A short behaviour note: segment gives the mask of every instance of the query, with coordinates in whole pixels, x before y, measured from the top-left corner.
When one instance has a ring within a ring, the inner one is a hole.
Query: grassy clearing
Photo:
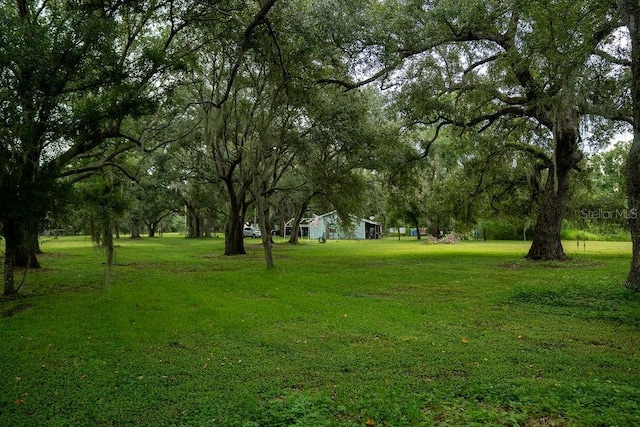
[[[411,240],[312,242],[294,248],[276,244],[276,270],[265,271],[261,248],[249,239],[247,257],[222,257],[222,240],[189,241],[176,237],[120,241],[111,284],[105,284],[104,258],[86,239],[66,237],[44,243],[43,270],[28,274],[19,299],[0,301],[0,426],[65,425],[329,426],[506,425],[640,425],[640,297],[627,293],[620,287],[628,268],[630,244],[589,242],[585,248],[566,243],[572,262],[536,264],[521,260],[529,246],[519,242],[466,242],[455,246],[427,245]]]

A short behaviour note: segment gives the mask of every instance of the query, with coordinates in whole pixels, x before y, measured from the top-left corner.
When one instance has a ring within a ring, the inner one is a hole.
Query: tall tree
[[[271,9],[277,4],[275,0],[258,3],[248,3],[229,9],[226,19],[220,19],[217,7],[212,6],[208,13],[203,14],[198,31],[205,42],[198,53],[198,65],[194,73],[193,92],[193,102],[197,107],[196,116],[200,123],[198,139],[189,149],[201,153],[196,168],[202,180],[222,182],[227,199],[228,213],[225,234],[225,255],[235,255],[244,254],[243,227],[246,213],[251,202],[249,188],[252,182],[252,176],[246,165],[246,159],[250,149],[250,141],[255,138],[256,121],[264,107],[262,100],[254,101],[260,89],[252,87],[252,72],[274,64],[256,61],[256,56],[268,51],[275,38],[269,17]],[[208,161],[203,161],[205,155]]]
[[[5,261],[5,294],[14,293],[12,281],[13,267],[18,264],[37,265],[31,238],[51,199],[58,178],[65,172],[86,177],[126,150],[141,145],[141,139],[124,133],[124,124],[128,118],[137,118],[154,112],[160,100],[185,76],[176,72],[187,64],[184,60],[203,43],[202,33],[195,30],[201,24],[215,26],[222,38],[233,38],[233,48],[228,54],[235,60],[225,77],[226,88],[215,102],[218,107],[226,102],[238,69],[251,46],[253,31],[262,24],[276,0],[269,0],[239,8],[236,3],[223,1],[212,4],[187,0],[158,0],[106,2],[74,2],[56,0],[37,2],[20,1],[1,4],[0,24],[6,29],[0,36],[0,96],[2,103],[2,126],[0,133],[3,142],[0,154],[0,217],[7,246]],[[173,71],[167,79],[161,79],[169,69]],[[72,171],[65,171],[73,162]]]
[[[63,169],[80,157],[88,155],[111,139],[122,136],[122,124],[126,117],[138,117],[152,111],[155,102],[153,93],[146,89],[166,65],[165,57],[175,36],[183,28],[184,20],[173,13],[181,11],[177,1],[149,1],[142,2],[88,3],[60,1],[3,3],[0,7],[0,24],[5,29],[0,36],[0,99],[2,106],[0,121],[0,220],[6,240],[5,267],[5,294],[13,294],[12,273],[15,266],[38,267],[33,243],[39,224],[52,200]]]
[[[622,19],[628,30],[631,43],[631,56],[630,60],[631,76],[630,88],[631,96],[631,122],[633,126],[633,141],[627,158],[626,175],[627,195],[630,212],[635,214],[629,215],[632,241],[632,259],[629,273],[625,282],[625,286],[632,291],[640,292],[640,219],[637,214],[640,210],[640,6],[636,0],[617,0],[616,3]]]
[[[453,8],[441,4],[433,10],[432,17],[443,38],[435,41],[426,65],[432,70],[437,69],[437,84],[433,89],[437,95],[425,106],[434,112],[426,120],[436,125],[449,124],[480,129],[498,125],[509,131],[514,120],[520,125],[523,119],[528,120],[532,131],[541,126],[549,135],[523,141],[544,163],[545,171],[543,195],[534,231],[533,241],[527,257],[531,259],[562,259],[566,258],[561,241],[562,218],[565,214],[571,174],[582,158],[580,148],[581,102],[580,83],[590,56],[615,25],[608,11],[597,2],[511,2],[490,4],[472,1]]]
[[[571,1],[493,2],[468,0],[459,2],[442,1],[416,2],[393,1],[375,5],[373,9],[378,29],[360,42],[361,52],[355,60],[366,63],[350,82],[327,79],[350,89],[376,80],[384,86],[401,83],[403,90],[397,91],[411,120],[434,127],[436,136],[445,125],[482,130],[494,126],[508,130],[512,121],[527,121],[532,131],[543,128],[547,136],[524,141],[544,159],[546,174],[543,200],[537,218],[533,242],[527,257],[533,259],[562,259],[566,257],[560,240],[563,215],[565,211],[571,172],[582,158],[580,129],[582,112],[581,106],[584,71],[592,54],[616,24],[606,4],[598,1],[575,2]],[[374,56],[377,60],[365,60]]]
[[[248,142],[245,153],[246,162],[245,166],[250,172],[252,179],[249,189],[259,221],[261,232],[266,264],[268,269],[274,268],[271,230],[273,229],[271,215],[273,200],[276,193],[283,190],[280,186],[283,177],[290,169],[296,154],[292,149],[292,143],[298,139],[298,129],[295,122],[299,119],[298,110],[291,104],[287,95],[288,83],[287,79],[279,72],[274,75],[266,68],[253,66],[257,72],[251,72],[254,91],[254,105],[260,104],[260,109],[255,118],[255,134]]]

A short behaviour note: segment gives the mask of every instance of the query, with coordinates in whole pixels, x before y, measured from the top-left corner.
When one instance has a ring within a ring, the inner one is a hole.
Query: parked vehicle
[[[260,229],[248,226],[245,226],[243,230],[243,236],[246,237],[257,238],[261,237],[261,233]]]

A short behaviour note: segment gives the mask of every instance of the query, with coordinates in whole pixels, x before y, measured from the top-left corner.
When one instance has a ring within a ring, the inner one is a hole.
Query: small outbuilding
[[[369,219],[357,219],[357,217],[352,217],[352,223],[350,228],[346,227],[342,224],[336,210],[322,215],[316,215],[311,218],[303,218],[300,222],[299,228],[301,237],[311,239],[319,239],[323,237],[330,240],[351,239],[377,239],[382,237],[382,226],[378,223]],[[293,222],[295,218],[286,223],[286,235],[290,235],[293,227]]]

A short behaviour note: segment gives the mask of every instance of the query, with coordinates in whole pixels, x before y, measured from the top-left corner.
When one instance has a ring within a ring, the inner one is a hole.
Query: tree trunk
[[[140,231],[140,224],[138,221],[134,220],[132,223],[131,236],[132,239],[139,239],[141,238]]]
[[[246,190],[247,186],[240,185],[236,188],[231,172],[228,176],[223,179],[227,192],[229,204],[229,211],[225,231],[225,250],[224,255],[228,256],[245,255],[244,238],[243,231],[246,212],[248,207],[245,200],[246,196]]]
[[[206,213],[206,217],[204,229],[204,237],[209,238],[213,237],[212,236],[212,232],[214,227],[214,213],[212,208],[207,208]]]
[[[558,185],[556,190],[555,179],[552,172],[550,172],[543,195],[543,201],[538,214],[534,231],[532,244],[526,258],[532,260],[566,260],[566,255],[562,247],[561,237],[562,223],[567,199],[569,179],[569,170],[562,175],[558,174]]]
[[[37,240],[37,227],[38,221],[34,219],[26,219],[6,218],[2,221],[5,241],[4,279],[4,295],[12,295],[17,293],[14,280],[14,269],[18,267],[21,268],[40,268],[34,243],[34,235]]]
[[[308,207],[310,199],[306,199],[302,204],[300,208],[292,225],[291,235],[289,239],[288,243],[292,245],[297,245],[299,242],[299,226],[302,219]]]
[[[533,236],[532,244],[526,258],[532,260],[566,260],[567,256],[564,251],[561,240],[562,224],[567,204],[570,182],[570,175],[572,170],[582,158],[582,154],[578,151],[578,132],[571,115],[564,118],[562,126],[554,135],[556,141],[555,154],[555,164],[549,165],[548,175],[543,194],[543,198],[537,218]]]
[[[231,208],[227,221],[225,236],[225,250],[224,255],[228,256],[241,255],[247,254],[244,246],[244,238],[243,234],[244,218],[238,210]]]
[[[288,213],[288,209],[286,209],[281,206],[279,212],[278,216],[279,218],[279,236],[283,238],[287,237],[286,236],[286,223],[288,218],[287,213]]]
[[[37,256],[39,247],[38,242],[38,227],[39,221],[35,219],[20,219],[9,219],[4,221],[4,231],[6,242],[7,251],[11,250],[13,255],[13,268],[41,268]]]
[[[243,231],[246,209],[244,201],[244,194],[238,195],[230,188],[229,195],[230,197],[229,212],[227,220],[225,236],[225,250],[224,255],[228,256],[241,255],[246,254]]]
[[[4,276],[3,274],[4,282],[4,289],[3,296],[10,296],[16,294],[17,290],[16,290],[14,281],[13,260],[13,254],[8,248],[5,252],[4,265]]]
[[[150,237],[156,237],[157,233],[160,233],[160,237],[162,234],[162,227],[161,225],[163,220],[166,216],[166,215],[159,218],[152,220],[145,221],[146,223],[149,238]]]
[[[191,206],[188,204],[186,204],[186,228],[185,232],[187,238],[195,238],[194,233],[194,222],[192,210]]]
[[[10,226],[5,220],[3,221],[4,227],[5,246],[4,267],[4,291],[3,295],[8,296],[14,295],[17,291],[14,282],[14,273],[15,245],[13,234],[10,230]]]
[[[37,259],[37,255],[40,255],[44,253],[41,249],[39,243],[39,223],[38,221],[34,221],[32,228],[30,228],[30,233],[32,241],[32,245],[34,253],[36,256],[35,258],[36,264],[39,264]]]
[[[414,223],[415,227],[416,227],[417,239],[417,240],[421,240],[420,230],[419,225],[419,221],[416,219]]]
[[[200,214],[195,207],[190,204],[187,204],[187,238],[198,238],[202,237],[202,219]]]
[[[109,270],[113,266],[114,260],[115,248],[114,250],[113,228],[113,224],[110,219],[105,226],[104,234],[102,238],[102,246],[105,248],[107,257],[107,266]]]
[[[627,165],[627,193],[629,212],[629,220],[632,244],[632,258],[630,268],[625,283],[625,287],[635,292],[640,292],[640,218],[637,216],[640,211],[640,135],[638,135],[638,130],[634,130],[634,139],[628,156]]]
[[[271,269],[275,268],[272,247],[272,237],[270,232],[270,228],[271,221],[270,216],[270,209],[268,201],[265,196],[258,196],[256,203],[256,209],[258,209],[259,217],[259,222],[262,238],[262,243],[264,250],[266,266],[267,269]]]
[[[431,235],[436,238],[439,239],[440,237],[440,225],[439,220],[436,219],[436,220],[432,222],[431,231]]]
[[[22,238],[24,240],[24,244],[22,244],[18,247],[14,261],[14,267],[23,268],[41,268],[37,256],[37,255],[42,253],[39,246],[39,242],[38,229],[40,222],[38,219],[29,218],[24,220],[24,234]]]
[[[640,6],[636,0],[618,0],[617,5],[624,22],[628,29],[631,41],[631,61],[632,77],[631,81],[632,115],[634,120],[633,141],[627,160],[626,171],[627,194],[629,211],[628,215],[629,219],[632,244],[632,258],[629,272],[624,286],[635,292],[640,292],[640,220],[638,216],[640,212]]]

